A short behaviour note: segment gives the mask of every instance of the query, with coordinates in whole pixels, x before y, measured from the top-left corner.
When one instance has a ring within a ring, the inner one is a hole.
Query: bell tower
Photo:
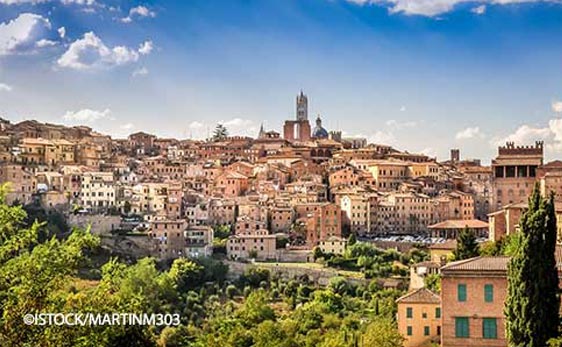
[[[297,121],[304,121],[308,120],[308,101],[307,96],[303,93],[302,89],[299,95],[297,95],[296,102],[296,111]]]

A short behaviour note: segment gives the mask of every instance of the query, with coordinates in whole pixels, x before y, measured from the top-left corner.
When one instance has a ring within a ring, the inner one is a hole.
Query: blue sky
[[[562,4],[558,1],[514,0],[465,1],[461,0],[195,0],[172,1],[34,0],[0,0],[0,116],[15,121],[29,119],[68,124],[84,124],[119,137],[140,129],[165,136],[202,138],[218,122],[225,122],[231,133],[255,136],[262,121],[268,129],[280,131],[284,119],[294,118],[294,96],[302,89],[309,97],[311,118],[320,113],[328,130],[339,129],[349,136],[363,136],[374,142],[385,143],[413,152],[424,152],[444,159],[452,147],[460,148],[462,156],[482,158],[485,162],[495,155],[497,145],[507,140],[528,144],[539,138],[547,142],[547,159],[562,157],[562,31]]]

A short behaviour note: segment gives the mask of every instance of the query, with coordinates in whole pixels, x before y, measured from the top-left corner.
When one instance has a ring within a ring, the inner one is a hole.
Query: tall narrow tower
[[[307,96],[303,94],[302,89],[299,95],[297,95],[296,102],[297,121],[307,121],[308,119],[308,101]]]

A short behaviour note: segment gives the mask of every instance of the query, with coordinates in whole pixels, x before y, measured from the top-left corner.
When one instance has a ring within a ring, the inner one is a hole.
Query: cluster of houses
[[[75,221],[89,221],[96,229],[123,229],[146,236],[152,255],[161,258],[210,256],[216,231],[227,230],[226,255],[231,260],[255,259],[283,261],[308,260],[315,246],[327,253],[341,254],[345,251],[348,234],[366,238],[393,235],[423,236],[444,241],[430,245],[432,260],[412,266],[410,292],[398,300],[398,322],[408,347],[420,346],[439,338],[445,346],[505,346],[502,310],[506,287],[506,257],[484,257],[446,264],[459,230],[468,227],[480,235],[496,241],[517,230],[520,216],[525,211],[527,198],[537,183],[543,193],[554,192],[556,201],[562,200],[562,161],[543,163],[543,142],[520,147],[510,142],[498,149],[498,154],[487,167],[478,160],[461,160],[459,150],[453,149],[448,160],[440,162],[428,156],[401,151],[386,145],[370,144],[359,138],[343,138],[341,132],[324,129],[319,115],[313,129],[308,122],[307,97],[301,93],[297,98],[297,117],[284,123],[283,134],[261,128],[256,138],[219,134],[207,140],[162,138],[143,132],[133,133],[125,139],[114,139],[84,126],[70,127],[28,120],[14,124],[0,118],[0,183],[9,183],[7,203],[36,204],[65,213]],[[424,277],[439,273],[442,278],[440,296],[424,288]]]

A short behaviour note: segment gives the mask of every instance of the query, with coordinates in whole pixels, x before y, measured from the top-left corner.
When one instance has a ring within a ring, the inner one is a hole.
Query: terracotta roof
[[[452,262],[446,265],[441,268],[441,273],[445,276],[451,272],[460,272],[464,273],[468,272],[474,274],[480,274],[493,273],[505,276],[507,275],[507,268],[509,263],[510,257],[506,256],[480,256],[478,257]],[[559,277],[562,269],[562,246],[557,246],[555,250],[555,257],[557,266],[559,273]]]
[[[414,264],[413,267],[419,268],[418,267],[436,268],[440,268],[441,266],[441,264],[436,262],[428,261],[425,261]]]
[[[225,177],[229,179],[247,179],[248,177],[242,174],[235,171],[228,171],[225,173]]]
[[[426,288],[420,288],[401,297],[396,300],[397,303],[421,303],[440,304],[440,297],[436,294]]]
[[[463,229],[466,227],[473,229],[479,229],[488,228],[488,223],[475,219],[468,220],[449,220],[437,223],[427,227],[433,229]]]
[[[456,249],[457,242],[456,239],[449,239],[444,242],[440,243],[432,244],[434,245],[429,246],[429,249],[444,250],[452,250]]]
[[[562,167],[562,161],[558,160],[554,160],[541,166],[541,168],[557,168]]]
[[[442,272],[445,271],[475,271],[479,272],[490,271],[498,271],[503,272],[507,271],[507,267],[510,259],[508,256],[482,256],[463,260],[452,262],[446,265],[441,268]]]

